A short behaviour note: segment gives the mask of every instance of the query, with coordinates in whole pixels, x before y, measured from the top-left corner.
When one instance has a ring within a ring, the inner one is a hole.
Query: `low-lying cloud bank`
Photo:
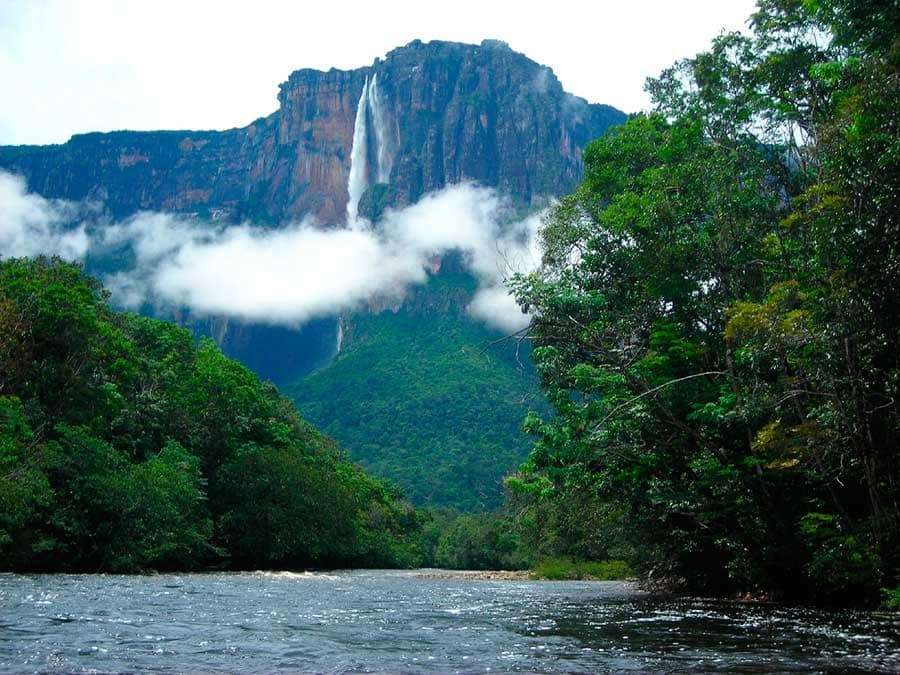
[[[132,309],[147,303],[187,307],[196,313],[228,315],[255,322],[298,325],[310,319],[361,307],[373,299],[401,299],[410,287],[427,281],[426,267],[434,256],[459,249],[481,284],[468,310],[474,317],[509,333],[527,327],[529,320],[506,290],[504,280],[515,271],[528,272],[538,264],[537,234],[540,223],[539,214],[519,222],[508,222],[508,205],[492,190],[467,184],[456,185],[428,195],[412,206],[386,212],[376,231],[364,223],[341,229],[323,229],[310,219],[273,229],[248,224],[223,226],[173,214],[144,212],[118,223],[103,222],[96,207],[59,200],[50,200],[27,191],[24,179],[0,171],[0,256],[58,255],[71,260],[131,252],[134,264],[104,279],[116,302]]]
[[[0,171],[0,255],[8,257],[22,257],[42,254],[59,256],[68,259],[81,259],[87,253],[90,243],[84,224],[78,223],[83,211],[76,203],[59,200],[48,200],[38,195],[28,193],[24,179],[4,172]]]

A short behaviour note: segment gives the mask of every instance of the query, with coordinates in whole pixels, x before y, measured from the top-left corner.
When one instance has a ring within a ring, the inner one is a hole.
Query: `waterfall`
[[[388,183],[392,165],[392,159],[388,148],[387,129],[382,106],[377,86],[377,72],[369,83],[368,102],[371,111],[376,147],[377,171],[375,180],[379,183]]]
[[[371,114],[375,149],[374,156],[376,164],[373,174],[375,182],[388,183],[393,161],[389,146],[388,131],[382,101],[378,91],[376,72],[370,81],[367,76],[357,105],[350,159],[350,170],[348,180],[347,223],[351,228],[366,225],[365,221],[360,221],[358,214],[359,201],[369,185],[367,117]]]
[[[367,77],[358,103],[355,120],[350,159],[350,169],[347,186],[349,198],[347,206],[347,213],[348,225],[353,226],[358,218],[358,204],[367,186],[367,135],[366,124],[368,91],[369,85]]]

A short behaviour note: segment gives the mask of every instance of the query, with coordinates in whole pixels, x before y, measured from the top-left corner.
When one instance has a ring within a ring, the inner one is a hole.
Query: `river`
[[[228,573],[144,576],[0,574],[0,672],[236,671],[249,672],[296,671],[547,671],[590,672],[614,670],[813,671],[900,670],[900,615],[881,612],[836,611],[691,599],[653,598],[622,582],[479,581],[456,578],[443,579],[409,571],[351,571],[326,574]]]

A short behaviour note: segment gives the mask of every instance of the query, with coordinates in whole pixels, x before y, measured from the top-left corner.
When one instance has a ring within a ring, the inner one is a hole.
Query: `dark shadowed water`
[[[614,582],[534,582],[431,579],[413,572],[357,571],[328,574],[255,573],[142,576],[71,575],[0,575],[0,670],[7,672],[38,671],[442,671],[497,671],[720,670],[725,671],[900,670],[900,617],[886,613],[821,611],[694,600],[660,600],[641,595],[629,584]]]

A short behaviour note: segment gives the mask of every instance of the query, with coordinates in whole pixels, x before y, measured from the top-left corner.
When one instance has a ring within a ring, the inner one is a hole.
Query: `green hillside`
[[[398,483],[415,503],[471,510],[496,507],[502,502],[502,478],[526,457],[530,442],[519,430],[527,409],[543,405],[525,344],[516,358],[515,345],[490,345],[502,335],[468,316],[466,308],[476,283],[468,274],[443,271],[406,301],[398,312],[356,313],[345,321],[345,344],[333,364],[285,388],[307,419],[340,442],[363,466]]]
[[[112,311],[103,288],[75,266],[54,259],[0,259],[0,570],[140,572],[151,569],[187,570],[220,567],[247,569],[322,566],[408,566],[422,563],[418,516],[395,490],[349,463],[339,448],[309,425],[273,387],[222,354],[210,339],[196,343],[188,331],[163,321]]]

